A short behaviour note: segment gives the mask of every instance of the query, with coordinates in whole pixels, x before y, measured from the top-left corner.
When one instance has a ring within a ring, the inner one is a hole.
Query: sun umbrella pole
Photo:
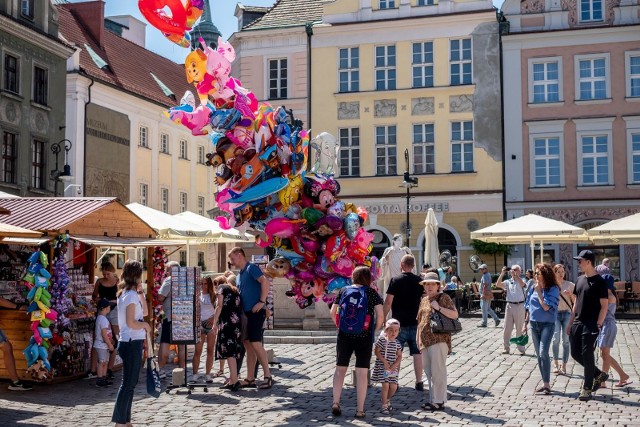
[[[530,242],[530,247],[531,261],[531,268],[534,269],[534,265],[535,253],[534,248],[535,244],[533,238],[532,238]]]

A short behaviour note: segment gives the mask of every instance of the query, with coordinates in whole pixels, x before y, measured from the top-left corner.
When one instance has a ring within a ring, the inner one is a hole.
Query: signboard
[[[180,344],[195,344],[199,342],[200,336],[200,304],[201,282],[201,274],[200,267],[182,267],[174,266],[171,271],[171,343]]]

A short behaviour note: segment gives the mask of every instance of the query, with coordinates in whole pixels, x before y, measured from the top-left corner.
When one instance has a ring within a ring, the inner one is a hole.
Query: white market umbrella
[[[609,244],[640,244],[640,212],[632,215],[614,220],[588,230],[588,234],[591,240],[596,244],[604,245]]]
[[[198,238],[212,238],[219,237],[220,232],[216,234],[211,228],[192,223],[185,219],[181,219],[174,216],[138,203],[129,203],[126,207],[143,220],[147,224],[158,232],[159,238],[166,239],[194,240]]]
[[[222,229],[217,221],[203,216],[190,211],[186,211],[172,216],[204,228],[209,228],[216,237],[210,243],[224,243],[247,242],[251,242],[255,241],[255,236],[247,233],[243,233],[233,228],[226,230]],[[207,243],[207,237],[202,241]]]
[[[515,244],[530,244],[531,254],[531,261],[533,264],[534,256],[534,246],[536,242],[540,244],[541,261],[543,258],[543,243],[566,243],[585,242],[589,241],[589,236],[584,229],[559,221],[533,214],[529,214],[524,216],[495,224],[491,226],[471,232],[471,239],[476,239],[481,241],[512,245]]]
[[[425,221],[425,251],[424,262],[430,264],[433,268],[438,268],[439,260],[438,233],[438,223],[433,209],[429,207]]]

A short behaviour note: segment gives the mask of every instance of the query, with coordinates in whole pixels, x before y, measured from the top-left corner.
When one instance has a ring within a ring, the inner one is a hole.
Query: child
[[[97,314],[95,330],[94,347],[98,358],[97,379],[96,386],[101,387],[105,387],[112,384],[106,377],[110,353],[114,351],[111,326],[109,321],[106,317],[110,311],[110,302],[104,298],[98,301],[97,308]]]
[[[371,381],[382,382],[382,388],[381,397],[382,403],[381,412],[384,414],[389,414],[392,408],[390,402],[397,390],[398,384],[398,376],[402,355],[402,347],[397,339],[400,329],[400,324],[398,320],[394,319],[389,319],[386,323],[385,328],[378,339],[375,344],[375,352],[376,360]]]

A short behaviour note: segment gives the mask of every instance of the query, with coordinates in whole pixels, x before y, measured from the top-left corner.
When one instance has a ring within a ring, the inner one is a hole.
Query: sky
[[[122,15],[132,15],[146,24],[146,48],[178,63],[183,63],[186,56],[190,50],[181,47],[169,41],[163,36],[159,30],[149,24],[139,11],[137,0],[105,0],[105,16]],[[213,21],[222,34],[223,38],[228,39],[237,29],[237,20],[234,13],[238,0],[209,0],[211,8]],[[243,5],[260,6],[272,6],[276,0],[246,0],[241,2]],[[88,0],[69,0],[74,3]]]
[[[161,32],[149,24],[139,11],[137,0],[105,0],[105,16],[122,15],[132,15],[146,24],[146,48],[177,63],[182,64],[189,50],[181,47],[167,40],[161,33]],[[212,10],[212,18],[214,23],[222,34],[223,38],[228,39],[237,29],[237,20],[234,14],[235,8],[238,1],[234,0],[209,0]],[[245,5],[258,6],[272,6],[276,0],[246,0],[240,3]],[[503,0],[494,0],[493,2],[496,7],[502,4]],[[69,0],[73,3],[88,0]]]

